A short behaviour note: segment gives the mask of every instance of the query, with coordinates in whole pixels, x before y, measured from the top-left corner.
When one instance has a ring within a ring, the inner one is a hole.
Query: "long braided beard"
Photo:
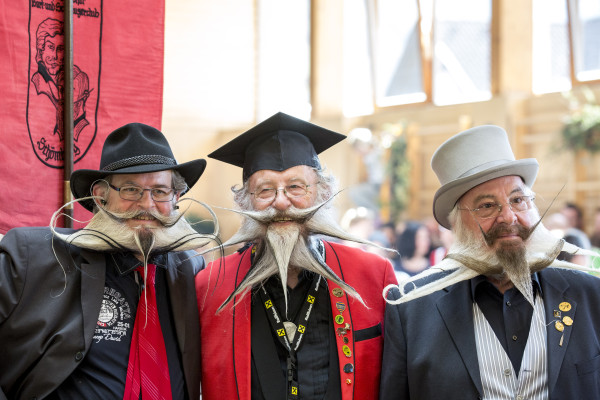
[[[356,291],[337,276],[329,267],[312,242],[314,235],[322,235],[380,247],[376,245],[353,236],[342,230],[326,207],[325,202],[313,207],[305,209],[291,207],[283,213],[271,208],[261,211],[230,210],[245,216],[240,229],[223,245],[228,246],[243,243],[252,242],[256,244],[255,263],[242,281],[218,309],[220,310],[239,294],[245,295],[253,288],[263,284],[272,276],[278,275],[281,282],[287,310],[287,293],[286,286],[289,269],[297,269],[310,271],[316,273],[340,286],[350,295],[364,304],[363,300]],[[286,221],[286,224],[273,224],[279,221]]]

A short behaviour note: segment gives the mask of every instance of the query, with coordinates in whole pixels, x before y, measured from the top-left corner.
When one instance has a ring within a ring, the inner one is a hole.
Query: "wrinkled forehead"
[[[313,168],[305,165],[298,165],[300,166],[295,166],[282,171],[268,170],[261,170],[254,173],[248,178],[248,184],[250,188],[266,185],[285,185],[296,182],[306,184],[312,184],[316,182],[317,178],[317,174]]]
[[[532,193],[530,188],[526,186],[521,176],[511,175],[493,179],[476,186],[468,191],[459,199],[458,203],[469,203],[484,198],[504,200],[518,194],[523,195],[529,195]]]
[[[108,176],[108,181],[115,185],[130,184],[141,186],[148,185],[153,185],[170,186],[173,178],[173,170],[165,170],[161,171],[135,174],[113,174]]]

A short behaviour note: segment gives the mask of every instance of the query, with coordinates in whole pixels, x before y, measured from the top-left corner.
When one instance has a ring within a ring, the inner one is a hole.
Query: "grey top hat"
[[[97,180],[113,174],[130,174],[147,173],[168,170],[174,170],[180,173],[184,179],[189,189],[195,184],[202,174],[206,166],[206,160],[199,159],[178,165],[175,159],[166,137],[157,129],[141,123],[130,123],[119,128],[108,135],[103,146],[99,170],[80,169],[73,172],[70,177],[71,191],[76,199],[91,196],[91,186]],[[94,205],[93,201],[82,201],[81,205],[92,212]]]
[[[436,192],[433,203],[433,214],[437,221],[446,228],[450,229],[449,215],[458,200],[468,191],[478,185],[496,178],[513,175],[520,176],[528,187],[532,187],[537,175],[539,165],[536,159],[531,158],[519,160],[515,160],[505,129],[492,125],[482,125],[459,133],[447,140],[437,149],[432,158],[431,165],[442,186]]]

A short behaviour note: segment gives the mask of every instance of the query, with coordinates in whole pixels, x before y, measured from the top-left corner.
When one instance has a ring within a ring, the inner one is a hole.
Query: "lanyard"
[[[270,324],[276,336],[280,342],[288,351],[287,364],[288,396],[288,400],[294,400],[298,399],[297,362],[296,354],[307,331],[308,322],[315,303],[321,277],[320,275],[315,274],[311,283],[311,286],[300,310],[299,315],[296,319],[295,324],[290,322],[284,322],[280,316],[276,308],[264,286],[260,287],[259,291],[262,303],[265,308]]]

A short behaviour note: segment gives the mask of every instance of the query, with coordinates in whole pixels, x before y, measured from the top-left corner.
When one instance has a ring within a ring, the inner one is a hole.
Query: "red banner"
[[[31,0],[27,3],[1,0],[2,14],[0,21],[0,69],[3,77],[0,81],[0,119],[0,234],[16,226],[48,226],[52,214],[63,204],[64,148],[63,114],[64,72],[64,0]],[[164,35],[164,0],[147,0],[142,3],[98,0],[73,0],[73,69],[74,169],[97,169],[104,139],[113,130],[129,122],[141,122],[160,128],[162,111]],[[77,204],[74,215],[79,219],[88,219],[91,215]]]

